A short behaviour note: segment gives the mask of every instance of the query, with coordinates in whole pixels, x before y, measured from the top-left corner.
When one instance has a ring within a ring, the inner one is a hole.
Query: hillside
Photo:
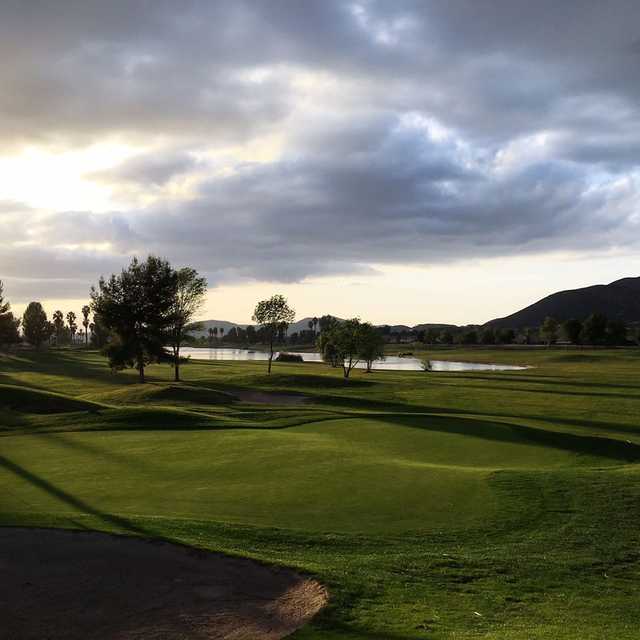
[[[521,328],[539,326],[547,316],[552,316],[561,321],[571,318],[583,319],[595,312],[602,313],[611,318],[620,319],[628,323],[640,320],[640,277],[623,278],[607,285],[596,285],[583,288],[558,292],[550,295],[527,307],[508,316],[490,321],[486,324],[497,327]]]
[[[190,335],[195,337],[208,336],[208,332],[209,328],[217,327],[218,329],[223,328],[226,335],[232,327],[238,327],[245,328],[247,324],[240,324],[222,320],[206,320],[198,322],[201,328],[195,331],[190,331]]]

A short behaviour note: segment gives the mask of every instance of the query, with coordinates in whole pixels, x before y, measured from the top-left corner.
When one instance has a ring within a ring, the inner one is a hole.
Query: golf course
[[[191,361],[182,367],[182,382],[172,382],[172,368],[158,363],[147,368],[147,382],[140,385],[133,369],[113,374],[99,351],[72,349],[18,351],[0,358],[0,525],[89,530],[155,539],[292,569],[327,588],[327,605],[291,637],[300,639],[413,640],[420,638],[459,639],[634,639],[638,637],[637,583],[640,576],[640,352],[636,349],[454,349],[418,355],[456,361],[522,365],[526,370],[501,372],[354,371],[349,381],[328,365],[275,363],[271,377],[262,362]]]

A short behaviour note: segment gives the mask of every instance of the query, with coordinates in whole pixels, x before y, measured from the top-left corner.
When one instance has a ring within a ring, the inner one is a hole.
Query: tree
[[[627,341],[627,325],[623,320],[617,319],[608,320],[606,334],[606,340],[608,344],[615,345],[624,345]]]
[[[91,336],[91,344],[98,349],[103,349],[108,343],[110,336],[109,330],[105,325],[99,314],[94,313],[93,319],[93,323],[90,324]]]
[[[585,321],[583,327],[583,333],[584,341],[588,344],[594,345],[603,344],[605,341],[608,321],[605,315],[598,313],[593,313]]]
[[[442,344],[451,345],[454,341],[454,337],[452,332],[448,329],[444,329],[440,334],[439,339]]]
[[[214,329],[211,327],[209,327],[208,330],[208,336],[209,348],[212,348],[213,344],[214,334]]]
[[[322,316],[318,321],[321,333],[330,328],[333,327],[337,319],[332,316],[327,314]]]
[[[541,336],[545,341],[548,347],[557,340],[558,325],[558,321],[554,318],[550,316],[547,316],[544,321],[541,327],[540,332]]]
[[[14,318],[13,314],[10,310],[10,304],[4,300],[3,289],[3,284],[0,280],[0,347],[18,343],[20,338],[19,337],[18,328],[20,324],[20,320]]]
[[[363,338],[365,330],[359,318],[354,318],[337,324],[330,330],[332,343],[337,352],[337,359],[342,365],[344,378],[348,379],[353,368],[355,368],[362,357],[364,343]]]
[[[85,347],[88,347],[88,331],[90,323],[89,317],[91,310],[90,306],[85,305],[82,307],[82,311],[83,319],[82,324],[84,328],[85,338]]]
[[[516,335],[515,330],[510,328],[500,328],[496,333],[496,342],[500,344],[511,344],[515,341]]]
[[[30,302],[25,311],[22,320],[23,332],[28,342],[37,348],[52,335],[53,325],[48,321],[47,316],[40,302]]]
[[[221,342],[223,341],[224,333],[225,331],[223,327],[220,327],[218,331],[219,331],[220,338]]]
[[[70,331],[71,337],[71,341],[73,344],[74,339],[77,329],[76,319],[76,315],[72,310],[66,314],[67,323]]]
[[[423,332],[422,342],[429,344],[435,344],[440,336],[440,332],[435,328],[429,328]]]
[[[325,362],[329,363],[334,368],[339,365],[339,356],[334,339],[334,329],[339,325],[339,321],[335,318],[331,316],[324,316],[319,320],[321,333],[316,342],[318,348]]]
[[[472,345],[478,343],[478,332],[474,329],[466,329],[460,336],[461,343],[467,345]]]
[[[313,319],[310,319],[307,324],[310,332],[313,332],[314,328],[314,324]]]
[[[144,369],[147,364],[169,358],[164,346],[167,330],[171,326],[177,279],[177,275],[167,260],[150,255],[145,262],[139,262],[136,257],[118,276],[113,275],[107,280],[101,277],[97,289],[92,288],[92,309],[113,336],[104,349],[112,369],[118,370],[133,366],[138,370],[140,383],[145,381]]]
[[[361,359],[365,361],[367,374],[371,372],[372,365],[375,360],[384,358],[384,339],[380,331],[375,327],[369,323],[362,323],[360,330],[360,346],[358,354]]]
[[[265,331],[269,346],[268,373],[270,375],[272,366],[272,362],[274,353],[273,348],[274,340],[281,328],[286,327],[295,319],[295,311],[288,306],[287,299],[283,296],[278,294],[273,296],[269,299],[261,301],[256,305],[252,319],[259,324]]]
[[[496,336],[494,331],[492,327],[487,327],[482,330],[481,340],[482,344],[487,345],[491,345],[495,344],[496,340]]]
[[[573,318],[563,322],[562,329],[568,341],[575,345],[580,344],[582,331],[583,331],[583,323],[577,319]]]
[[[317,328],[319,321],[320,320],[316,317],[314,317],[312,318],[313,326],[313,331],[315,335],[317,332]]]
[[[207,282],[205,278],[199,276],[196,270],[186,267],[176,271],[176,284],[171,312],[171,322],[168,328],[169,345],[172,349],[174,368],[174,379],[177,383],[180,379],[179,365],[180,361],[180,349],[187,332],[187,327],[191,322],[193,318],[202,305],[207,289]],[[191,330],[200,328],[196,325],[188,328]]]
[[[64,329],[65,324],[64,315],[61,310],[56,310],[53,314],[53,323],[56,339],[56,345],[60,346],[62,342],[62,336]]]

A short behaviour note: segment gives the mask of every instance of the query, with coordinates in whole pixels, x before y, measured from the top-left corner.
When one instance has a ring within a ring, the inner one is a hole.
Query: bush
[[[299,363],[304,362],[302,355],[282,352],[276,357],[276,361],[280,362]]]

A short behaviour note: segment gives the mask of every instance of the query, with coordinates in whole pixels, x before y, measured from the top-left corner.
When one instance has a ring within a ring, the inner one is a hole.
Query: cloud
[[[110,213],[36,211],[0,204],[6,240],[0,249],[0,274],[14,280],[18,297],[32,291],[24,275],[58,295],[75,295],[104,272],[118,269],[134,254],[158,253],[205,272],[213,284],[254,279],[294,281],[317,275],[372,272],[372,264],[423,264],[526,253],[636,251],[640,197],[640,84],[637,80],[639,5],[630,2],[602,3],[495,0],[484,3],[337,1],[260,3],[236,0],[211,3],[65,2],[58,5],[11,3],[0,22],[0,54],[13,62],[0,68],[0,140],[5,150],[45,144],[65,149],[114,138],[148,150],[110,169],[83,176],[121,195]],[[256,163],[246,151],[268,135],[278,137],[278,148]],[[189,182],[188,191],[170,190],[173,182]]]
[[[140,154],[130,158],[114,168],[85,175],[88,179],[111,184],[131,184],[148,187],[163,186],[173,178],[197,169],[200,163],[196,159],[186,152],[170,152],[165,151],[158,153]]]

